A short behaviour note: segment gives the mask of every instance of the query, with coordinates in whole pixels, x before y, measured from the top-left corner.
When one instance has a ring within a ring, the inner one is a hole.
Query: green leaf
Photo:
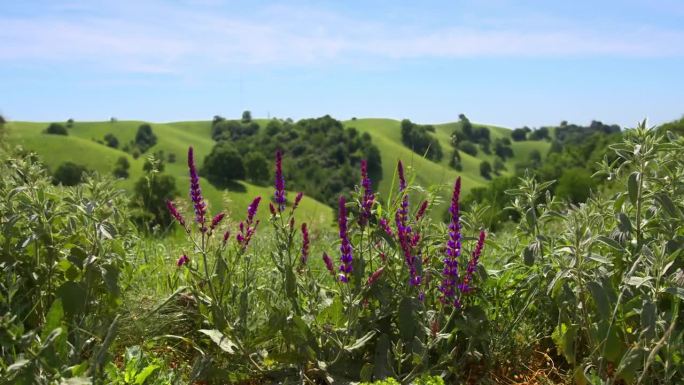
[[[656,305],[649,299],[645,299],[642,306],[641,315],[641,325],[643,336],[650,340],[654,339],[656,335],[656,330],[657,312]]]
[[[158,365],[149,365],[146,367],[139,373],[135,376],[134,384],[137,385],[143,385],[149,376],[153,374],[154,372],[160,368],[160,366]]]
[[[530,244],[523,249],[523,261],[526,266],[531,266],[534,264],[535,258],[534,252]]]
[[[621,232],[626,234],[631,233],[632,229],[632,227],[631,222],[629,218],[625,213],[622,212],[618,214],[618,227]]]
[[[86,302],[86,291],[81,284],[71,281],[66,281],[56,291],[57,296],[61,299],[64,312],[69,316],[73,316],[81,313],[84,311]]]
[[[391,362],[392,358],[390,346],[390,340],[387,334],[382,334],[377,340],[373,359],[374,367],[373,377],[377,379],[382,379],[394,375]]]
[[[593,299],[598,311],[599,317],[602,319],[608,319],[610,316],[610,307],[608,298],[604,289],[599,283],[595,282],[588,282],[587,285],[591,293]]]
[[[208,336],[217,346],[227,353],[232,354],[236,351],[233,349],[237,347],[233,342],[222,334],[219,330],[213,329],[200,329],[199,332],[204,334]]]
[[[404,297],[399,304],[398,315],[398,323],[400,338],[406,343],[412,342],[414,336],[416,335],[419,323],[417,312],[418,307],[417,300],[411,297]]]
[[[638,187],[640,175],[640,173],[636,171],[629,175],[628,180],[628,192],[630,200],[633,205],[637,204],[638,191]]]
[[[73,378],[63,379],[59,382],[59,385],[91,385],[92,383],[91,379],[86,377],[71,377]]]
[[[576,325],[562,323],[557,326],[552,334],[552,338],[556,345],[558,352],[564,356],[568,362],[572,364],[575,363],[575,342],[578,326]]]
[[[376,331],[371,331],[366,334],[360,338],[355,341],[352,345],[345,346],[345,348],[344,349],[348,352],[352,352],[356,350],[358,350],[362,348],[376,335]]]
[[[665,289],[664,288],[664,292],[677,296],[681,299],[684,300],[684,288],[678,287],[669,287]]]
[[[622,357],[618,365],[616,372],[616,377],[625,381],[625,383],[632,384],[636,379],[636,375],[643,365],[644,355],[644,350],[640,347],[636,346],[630,348]]]
[[[641,286],[652,279],[652,277],[640,277],[632,276],[627,280],[627,284],[633,286],[637,287],[637,288]]]
[[[61,299],[58,298],[54,300],[52,305],[46,316],[45,322],[41,335],[41,339],[46,339],[49,333],[53,330],[58,328],[62,326],[62,322],[64,318],[64,312]]]
[[[344,307],[342,301],[337,295],[330,305],[325,308],[318,314],[317,318],[317,322],[320,324],[327,325],[325,324],[331,325],[336,328],[344,327],[345,321]]]
[[[600,242],[614,249],[619,251],[623,251],[624,249],[620,244],[620,243],[611,238],[604,236],[598,236],[597,239]]]
[[[535,209],[536,208],[532,207],[526,211],[526,220],[529,227],[533,229],[536,224],[536,214]]]

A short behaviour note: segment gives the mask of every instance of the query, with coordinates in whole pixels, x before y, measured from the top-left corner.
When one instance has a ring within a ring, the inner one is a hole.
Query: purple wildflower
[[[406,191],[406,182],[403,169],[403,165],[399,160],[397,168],[400,181],[400,191],[402,194],[402,200],[400,206],[395,215],[395,219],[397,230],[397,237],[403,253],[405,261],[409,270],[410,281],[409,282],[411,286],[419,286],[422,278],[418,275],[416,267],[416,258],[413,254],[413,248],[418,242],[420,238],[418,234],[413,235],[411,226],[409,226],[408,221],[409,200]]]
[[[371,286],[379,279],[382,274],[384,270],[384,267],[381,267],[378,269],[370,275],[367,281],[367,286]]]
[[[302,238],[301,259],[301,265],[306,265],[308,259],[309,253],[309,242],[310,244],[308,228],[306,223],[303,223],[301,227]]]
[[[255,214],[256,214],[261,197],[257,196],[248,207],[247,212],[247,216],[246,221],[242,222],[242,220],[239,225],[239,232],[236,236],[237,241],[243,250],[247,247],[251,239],[254,234],[259,223],[259,220],[254,221]]]
[[[303,197],[303,192],[299,192],[296,196],[293,204],[292,211],[296,210],[300,203]]]
[[[449,226],[449,238],[446,249],[446,256],[443,260],[444,264],[442,285],[441,283],[439,290],[443,295],[439,298],[443,303],[447,303],[452,300],[455,307],[460,307],[460,302],[455,296],[455,290],[456,284],[459,278],[458,269],[458,259],[461,253],[461,244],[460,221],[459,203],[461,186],[461,179],[459,176],[455,182],[451,205],[449,211],[451,215],[451,220]]]
[[[472,289],[470,285],[472,281],[472,276],[476,268],[485,242],[486,234],[484,230],[481,230],[479,235],[478,242],[473,252],[470,260],[467,267],[465,276],[459,288],[461,292],[465,294],[469,293]]]
[[[278,211],[280,212],[284,211],[286,199],[285,194],[285,183],[284,178],[282,172],[282,153],[279,149],[276,152],[276,159],[275,182],[275,201],[278,206]]]
[[[224,232],[223,237],[223,245],[225,246],[227,242],[231,235],[229,230],[228,230]]]
[[[188,230],[184,219],[175,206],[170,200],[167,200],[166,203],[168,209],[172,217],[180,224],[187,232]]]
[[[334,277],[335,273],[335,270],[334,265],[331,259],[328,255],[328,254],[324,252],[322,258],[326,267],[326,268]]]
[[[269,209],[271,213],[272,216],[275,216],[276,214],[276,210],[275,206],[271,203],[269,201]]]
[[[407,186],[405,177],[404,172],[403,164],[400,159],[398,162],[397,169],[400,182],[400,191],[403,192],[406,188]]]
[[[203,198],[199,182],[199,178],[194,160],[193,148],[189,146],[188,153],[188,165],[190,177],[190,196],[194,206],[195,216],[195,220],[200,226],[200,231],[204,233],[207,231],[205,221],[206,209],[206,204]]]
[[[212,220],[210,226],[210,231],[213,231],[220,223],[224,218],[225,217],[225,213],[218,213]]]
[[[339,197],[339,215],[338,219],[339,231],[339,235],[341,242],[340,248],[341,256],[341,264],[339,269],[342,273],[340,275],[340,281],[345,283],[348,282],[349,274],[353,271],[352,262],[353,258],[352,253],[352,247],[348,237],[347,228],[347,222],[346,201],[343,195]]]
[[[188,256],[184,254],[182,255],[181,255],[177,261],[177,267],[181,267],[186,264],[189,263],[190,260]]]
[[[416,221],[419,221],[424,215],[428,206],[428,201],[426,200],[424,201],[423,201],[416,215]]]
[[[386,218],[381,218],[379,221],[379,225],[388,236],[393,237],[393,232]]]
[[[365,159],[361,161],[361,172],[362,180],[361,184],[363,188],[363,195],[361,203],[361,214],[359,218],[359,222],[361,226],[365,226],[369,219],[371,215],[371,211],[373,204],[375,200],[375,196],[372,190],[371,180],[368,176],[367,167],[367,162]]]

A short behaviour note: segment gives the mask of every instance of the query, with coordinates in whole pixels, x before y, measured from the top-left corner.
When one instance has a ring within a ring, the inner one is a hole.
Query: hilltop
[[[49,123],[31,122],[11,122],[7,124],[9,142],[37,152],[53,172],[62,162],[71,161],[104,174],[110,174],[117,159],[122,156],[126,157],[131,165],[129,178],[121,180],[121,187],[130,190],[143,173],[142,169],[147,154],[161,150],[176,157],[176,161],[165,165],[165,173],[174,176],[179,190],[184,191],[187,185],[187,175],[186,154],[188,146],[193,145],[196,158],[200,164],[215,144],[211,137],[212,121],[190,121],[150,124],[159,141],[146,153],[136,159],[129,153],[97,142],[109,133],[115,135],[122,144],[133,140],[137,130],[144,121],[118,121],[80,122],[76,121],[68,130],[68,136],[42,134]],[[367,118],[344,121],[344,127],[353,127],[362,133],[369,133],[381,153],[383,176],[378,189],[383,200],[391,190],[397,160],[402,159],[409,171],[409,177],[415,178],[414,182],[424,187],[439,185],[450,185],[458,175],[462,176],[464,191],[484,186],[489,182],[479,174],[479,165],[483,160],[494,161],[495,154],[488,155],[479,150],[477,157],[461,152],[462,171],[457,171],[449,166],[448,155],[438,162],[427,159],[407,148],[401,141],[400,120]],[[271,185],[261,186],[243,181],[225,191],[215,188],[207,180],[202,180],[204,193],[212,207],[226,207],[234,218],[241,218],[249,202],[256,196],[269,197],[273,191]],[[551,144],[546,141],[513,141],[511,145],[514,156],[506,161],[502,175],[512,175],[515,163],[527,159],[529,152],[536,149],[545,154]],[[310,222],[331,223],[333,212],[327,205],[310,198],[305,198],[302,203],[303,218]],[[453,131],[459,122],[436,124],[434,135],[447,154],[451,152],[450,140]],[[488,125],[473,124],[474,127],[488,127],[492,139],[510,137],[510,129]],[[264,204],[259,211],[259,216],[265,220],[267,211]],[[256,119],[263,128],[268,120]],[[443,198],[448,198],[448,187],[442,193]]]

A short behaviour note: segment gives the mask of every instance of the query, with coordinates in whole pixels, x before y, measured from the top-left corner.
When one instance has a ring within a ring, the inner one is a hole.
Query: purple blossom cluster
[[[340,249],[341,255],[340,259],[341,263],[339,269],[341,272],[339,278],[341,282],[347,283],[349,279],[349,274],[353,272],[352,262],[353,258],[352,253],[352,247],[348,235],[347,221],[346,202],[344,196],[340,196],[339,201],[339,215],[338,219],[339,235],[341,242]]]
[[[168,200],[166,202],[167,207],[172,217],[187,231],[185,232],[189,232],[189,229],[186,224],[185,220],[179,212],[177,208],[175,206],[172,201]]]
[[[247,211],[247,217],[245,221],[241,221],[239,225],[239,232],[236,236],[236,240],[243,250],[247,247],[251,239],[254,234],[259,223],[259,220],[253,221],[256,214],[261,198],[262,197],[258,196],[249,204]]]
[[[368,175],[367,168],[367,162],[365,159],[361,161],[361,173],[362,179],[361,183],[363,190],[363,194],[361,204],[361,210],[359,218],[359,223],[362,227],[366,225],[371,215],[371,211],[373,204],[375,200],[375,196],[372,190],[372,186],[371,181]]]
[[[463,282],[458,286],[462,293],[469,293],[473,288],[469,285],[472,281],[472,277],[475,270],[478,264],[480,255],[481,255],[485,240],[486,234],[484,230],[481,230],[479,236],[477,244],[475,248],[469,261]]]
[[[459,176],[455,183],[450,207],[449,211],[451,215],[449,227],[449,238],[446,249],[446,256],[443,261],[444,265],[443,274],[443,279],[439,289],[442,294],[440,299],[444,304],[452,302],[454,306],[460,307],[460,301],[456,295],[455,289],[459,279],[458,266],[458,259],[461,253],[461,241],[459,204],[461,187],[461,179]]]
[[[310,244],[309,233],[306,222],[301,225],[302,243],[301,254],[300,261],[302,266],[306,265],[309,255],[309,246]]]
[[[326,268],[331,274],[331,275],[335,276],[335,268],[332,260],[328,254],[324,252],[322,258],[326,267]]]
[[[408,218],[409,204],[408,195],[406,191],[406,182],[403,165],[400,160],[397,167],[400,183],[400,193],[402,193],[402,200],[400,206],[395,215],[395,221],[397,229],[397,237],[403,253],[405,262],[409,270],[410,279],[409,282],[411,286],[419,286],[421,282],[421,276],[418,274],[416,264],[417,258],[414,254],[414,248],[420,240],[420,235],[417,233],[413,234],[413,230],[408,223]]]
[[[189,263],[190,260],[188,256],[184,254],[178,258],[178,259],[176,263],[177,265],[177,267],[181,267],[186,264]]]
[[[286,199],[285,194],[285,183],[282,171],[282,152],[277,149],[275,157],[276,166],[275,171],[275,201],[277,205],[278,212],[283,212],[285,208]],[[273,213],[276,210],[272,210]]]
[[[209,232],[213,232],[220,223],[225,217],[225,213],[221,212],[215,216],[214,217],[211,222],[209,230],[211,231]]]
[[[425,214],[426,210],[428,206],[428,201],[426,200],[424,201],[423,201],[419,208],[418,212],[416,214],[416,221],[419,221]]]
[[[206,226],[206,204],[203,198],[199,182],[199,178],[194,160],[193,148],[189,146],[188,153],[188,165],[190,177],[190,197],[193,203],[195,214],[195,220],[200,227],[200,231],[204,233],[208,230]]]

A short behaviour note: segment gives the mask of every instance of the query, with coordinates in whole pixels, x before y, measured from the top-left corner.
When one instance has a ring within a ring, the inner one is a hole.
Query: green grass
[[[23,122],[12,122],[7,125],[10,143],[21,145],[40,154],[51,170],[66,161],[73,161],[104,174],[110,174],[117,158],[121,156],[127,157],[131,165],[129,178],[120,182],[121,187],[130,190],[138,179],[143,176],[142,168],[146,154],[137,159],[119,149],[113,149],[96,142],[110,132],[118,138],[121,147],[133,140],[136,132],[142,121],[118,121],[114,122],[76,122],[69,130],[69,136],[46,135],[42,133],[49,123]],[[473,188],[485,186],[489,181],[479,175],[479,165],[482,160],[494,161],[495,155],[486,155],[480,149],[476,157],[461,152],[463,171],[457,171],[448,166],[451,151],[450,138],[457,123],[436,124],[435,136],[439,141],[446,156],[439,162],[433,162],[410,150],[401,143],[400,121],[389,119],[358,119],[344,122],[346,127],[355,127],[361,132],[368,132],[380,150],[383,164],[383,178],[378,189],[382,199],[386,199],[392,188],[397,161],[402,160],[413,183],[426,187],[438,185],[450,186],[457,176],[461,175],[465,192]],[[197,163],[201,164],[205,156],[210,152],[215,142],[211,139],[211,121],[186,121],[165,123],[151,123],[154,132],[158,138],[158,142],[149,152],[163,150],[165,154],[175,153],[177,161],[173,163],[166,163],[166,173],[176,177],[178,190],[184,198],[187,187],[187,175],[186,156],[188,146],[194,146]],[[203,191],[209,203],[211,212],[217,212],[221,208],[228,210],[234,219],[240,219],[244,214],[247,206],[255,196],[262,195],[264,201],[258,215],[263,221],[268,217],[267,202],[273,192],[271,186],[259,186],[242,181],[229,191],[219,190],[202,179]],[[320,202],[305,198],[302,203],[300,219],[327,225],[332,223],[333,210]],[[514,157],[506,162],[507,170],[502,173],[509,176],[515,169],[514,164],[528,158],[530,151],[537,149],[543,154],[547,153],[550,143],[542,141],[513,142]],[[487,125],[492,139],[510,136],[510,131],[505,128]],[[450,188],[443,188],[442,197],[448,200]],[[257,120],[264,127],[267,120]],[[439,215],[439,209],[434,214]]]
[[[104,174],[111,174],[117,159],[122,156],[127,157],[131,165],[129,178],[120,181],[121,187],[131,191],[137,179],[143,176],[142,168],[146,154],[136,159],[119,149],[114,149],[98,143],[92,139],[102,139],[106,133],[112,133],[119,139],[120,147],[134,139],[137,128],[144,122],[136,121],[119,121],[114,123],[108,122],[77,122],[69,130],[69,136],[48,135],[41,133],[49,123],[19,122],[11,122],[7,126],[9,132],[8,141],[38,153],[53,172],[64,161],[72,161]],[[210,122],[178,122],[166,124],[151,123],[153,130],[159,141],[149,152],[163,150],[165,154],[174,153],[177,159],[176,163],[166,163],[164,172],[176,177],[176,185],[181,195],[181,199],[187,197],[188,177],[186,158],[188,146],[193,145],[197,163],[201,164],[204,158],[211,150],[214,143],[210,135]],[[232,218],[238,220],[245,216],[247,207],[254,197],[260,195],[263,199],[257,215],[264,222],[268,217],[268,201],[274,192],[272,186],[259,186],[243,181],[230,190],[217,189],[206,180],[201,179],[202,187],[211,214],[226,209]],[[326,226],[332,223],[333,209],[313,199],[305,197],[302,201],[298,217],[302,220]],[[294,199],[294,193],[290,194],[289,199]],[[191,212],[187,206],[185,212]]]

